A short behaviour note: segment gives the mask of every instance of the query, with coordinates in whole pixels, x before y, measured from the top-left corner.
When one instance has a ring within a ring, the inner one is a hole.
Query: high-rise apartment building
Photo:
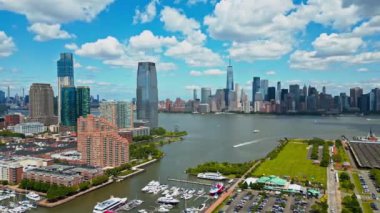
[[[63,126],[72,127],[76,126],[78,114],[77,113],[77,101],[76,88],[74,87],[69,86],[65,86],[61,88],[61,114],[60,112],[61,118],[61,125]]]
[[[62,96],[61,88],[65,86],[74,87],[74,64],[73,57],[72,53],[60,53],[60,58],[57,62],[57,66],[58,86],[58,120],[60,124],[61,122],[61,118],[62,118],[61,114],[62,110],[61,109],[62,105],[62,101],[61,94]]]
[[[81,161],[86,164],[94,166],[107,167],[116,167],[129,162],[129,141],[118,134],[118,128],[114,125],[103,118],[97,117],[90,114],[85,118],[81,116],[78,120],[78,150],[82,155]]]
[[[82,116],[85,117],[92,112],[90,112],[91,103],[90,88],[88,87],[83,86],[79,87],[76,87],[76,104],[77,110],[76,108],[77,116],[78,117]]]
[[[151,62],[138,62],[137,81],[137,88],[136,92],[137,102],[136,107],[137,115],[137,119],[140,120],[149,121],[148,125],[152,128],[158,127],[158,96],[157,79],[156,68],[155,63]]]
[[[50,84],[34,83],[33,83],[30,88],[29,93],[30,100],[29,109],[29,113],[31,121],[41,122],[42,123],[46,125],[50,125],[58,123],[57,122],[57,118],[54,114],[54,93],[52,88]]]
[[[108,102],[102,102],[100,103],[100,107],[99,109],[101,114],[100,116],[104,118],[111,123],[119,128],[133,128],[133,113],[132,104],[128,102],[124,101],[110,101]]]

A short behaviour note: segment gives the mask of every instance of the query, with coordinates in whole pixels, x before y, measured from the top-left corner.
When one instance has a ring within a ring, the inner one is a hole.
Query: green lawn
[[[253,174],[255,176],[267,175],[288,176],[301,180],[316,181],[322,183],[325,187],[326,185],[327,168],[312,164],[312,160],[307,159],[307,149],[308,145],[306,143],[290,141],[283,149],[274,160],[268,160],[264,162],[257,168]]]
[[[352,172],[353,182],[355,186],[355,187],[359,193],[359,194],[363,194],[364,191],[362,186],[360,182],[359,176],[358,176],[357,172]]]
[[[370,208],[370,203],[366,202],[364,202],[362,203],[363,209],[362,208],[363,212],[364,213],[373,213],[373,211],[371,207]]]
[[[345,149],[343,147],[339,147],[338,150],[338,151],[341,156],[342,162],[350,162],[350,160]]]

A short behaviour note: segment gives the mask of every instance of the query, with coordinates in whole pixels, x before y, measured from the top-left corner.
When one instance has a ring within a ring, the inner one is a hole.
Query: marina
[[[250,115],[213,115],[195,116],[191,114],[168,114],[160,113],[160,125],[167,129],[172,129],[176,125],[190,134],[180,142],[166,145],[161,148],[166,155],[163,159],[146,167],[146,171],[120,182],[116,182],[76,198],[71,201],[53,208],[38,207],[29,211],[33,213],[66,213],[68,207],[74,212],[92,212],[96,203],[109,199],[111,195],[133,199],[144,200],[143,204],[129,212],[136,213],[143,209],[149,212],[159,207],[157,200],[162,194],[156,195],[140,191],[152,180],[160,180],[160,184],[179,187],[189,189],[193,188],[199,190],[203,188],[207,196],[200,197],[196,196],[186,201],[177,196],[181,202],[171,209],[170,212],[180,212],[188,208],[198,207],[203,203],[211,204],[215,199],[208,196],[209,186],[168,180],[168,178],[198,182],[204,182],[195,176],[184,173],[186,169],[208,161],[227,162],[244,162],[258,159],[264,156],[278,144],[278,140],[285,137],[292,138],[307,138],[316,137],[328,139],[337,138],[344,134],[349,138],[359,135],[366,135],[371,127],[376,134],[380,129],[380,124],[373,121],[379,118],[374,116],[368,122],[365,117],[347,116],[334,117],[296,116]],[[233,146],[242,142],[255,140],[260,139],[261,141],[238,148],[233,148]],[[253,134],[251,129],[260,129],[260,134]],[[211,181],[203,180],[211,185]],[[307,131],[312,128],[313,132]],[[315,125],[314,120],[319,124]]]

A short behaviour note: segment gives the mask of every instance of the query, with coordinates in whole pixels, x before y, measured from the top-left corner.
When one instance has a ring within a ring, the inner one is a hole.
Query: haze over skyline
[[[74,0],[44,0],[37,4],[31,0],[19,2],[8,0],[0,0],[0,73],[1,77],[0,90],[6,91],[8,84],[12,89],[11,95],[21,92],[22,88],[28,89],[32,83],[52,83],[56,96],[57,75],[56,62],[61,52],[73,52],[75,60],[75,85],[90,85],[92,95],[100,94],[101,98],[114,99],[130,99],[135,96],[137,67],[138,61],[152,61],[157,63],[159,98],[192,97],[191,89],[201,87],[224,88],[226,84],[226,67],[231,57],[234,73],[234,81],[250,91],[252,77],[257,76],[269,80],[269,84],[274,86],[277,81],[282,81],[284,87],[291,83],[310,84],[321,89],[325,85],[329,93],[348,92],[350,87],[361,86],[366,92],[371,88],[380,87],[379,69],[380,55],[380,3],[375,0],[336,0],[326,1],[310,0],[306,1],[294,0],[236,0],[232,1],[198,0],[148,0],[137,1],[103,0],[81,2]]]

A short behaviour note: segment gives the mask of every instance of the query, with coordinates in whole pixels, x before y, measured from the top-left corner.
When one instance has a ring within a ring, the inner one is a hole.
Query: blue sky
[[[380,3],[376,0],[296,0],[226,0],[222,1],[206,0],[39,0],[37,5],[36,0],[0,0],[0,89],[5,90],[8,85],[12,87],[12,94],[21,93],[21,87],[28,89],[32,82],[47,82],[56,87],[56,62],[60,52],[73,52],[76,64],[75,73],[75,85],[89,85],[93,95],[99,94],[103,98],[128,100],[135,96],[137,61],[153,61],[157,63],[159,92],[159,98],[191,97],[191,89],[206,86],[213,89],[226,87],[226,65],[231,57],[236,83],[250,91],[250,81],[254,75],[268,80],[273,86],[279,79],[285,87],[291,83],[310,84],[319,88],[325,85],[328,91],[336,95],[339,91],[348,92],[349,87],[360,86],[367,90],[380,86]]]

